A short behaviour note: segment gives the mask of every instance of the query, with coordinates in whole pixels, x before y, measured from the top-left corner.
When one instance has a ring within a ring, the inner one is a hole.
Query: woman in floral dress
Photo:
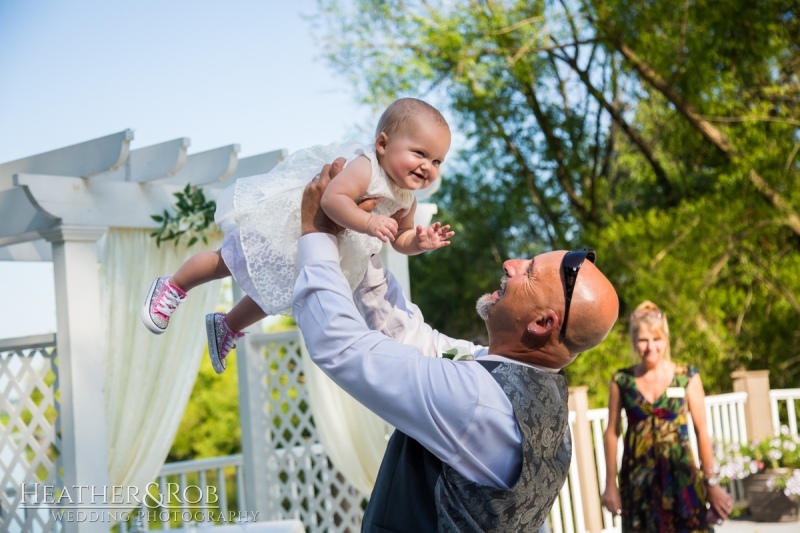
[[[619,370],[613,375],[610,386],[608,426],[605,435],[606,487],[601,501],[612,514],[621,515],[622,532],[648,532],[669,533],[713,531],[711,511],[716,512],[720,521],[727,518],[734,502],[729,494],[719,486],[714,467],[712,446],[707,429],[704,403],[705,395],[700,377],[695,367],[679,365],[670,360],[668,323],[666,317],[654,303],[647,301],[639,305],[631,318],[631,337],[638,364]],[[618,488],[617,483],[617,445],[621,429],[621,409],[626,412],[627,424]],[[691,450],[688,429],[688,412],[692,415],[702,469],[698,469]]]

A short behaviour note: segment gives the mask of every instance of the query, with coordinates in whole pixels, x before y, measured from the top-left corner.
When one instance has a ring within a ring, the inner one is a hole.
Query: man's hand
[[[331,179],[331,169],[335,169],[335,173],[341,170],[344,161],[340,158],[330,164],[325,164],[319,174],[313,178],[309,184],[304,188],[301,205],[301,235],[305,235],[311,233],[322,232],[336,235],[341,229],[338,225],[333,222],[325,213],[321,207],[320,202],[324,191]]]
[[[301,205],[301,235],[320,232],[328,233],[336,235],[341,232],[342,228],[330,219],[321,207],[320,202],[325,189],[330,182],[344,168],[345,158],[337,158],[333,163],[324,165],[319,174],[313,178],[304,190]],[[376,205],[376,199],[367,199],[358,204],[358,208],[370,213]]]
[[[451,244],[449,240],[456,232],[450,230],[450,225],[443,225],[439,222],[435,222],[432,226],[425,228],[419,224],[416,228],[415,241],[418,248],[423,252],[437,249]]]

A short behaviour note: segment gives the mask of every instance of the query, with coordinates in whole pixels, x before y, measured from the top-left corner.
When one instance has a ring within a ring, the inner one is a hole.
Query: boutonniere
[[[449,359],[455,361],[470,361],[475,360],[475,357],[471,354],[467,352],[463,353],[459,353],[458,348],[452,348],[442,353],[442,358]]]

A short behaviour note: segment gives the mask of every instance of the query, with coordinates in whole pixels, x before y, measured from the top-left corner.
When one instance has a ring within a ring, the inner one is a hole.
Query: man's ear
[[[527,329],[529,334],[535,337],[546,337],[553,333],[558,322],[558,315],[552,310],[544,310],[536,319],[528,324]]]
[[[377,153],[384,155],[385,153],[386,147],[388,143],[388,135],[382,131],[378,136],[375,142],[375,148]]]

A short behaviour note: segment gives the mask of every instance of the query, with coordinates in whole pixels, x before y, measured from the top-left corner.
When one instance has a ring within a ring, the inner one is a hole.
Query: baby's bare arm
[[[365,195],[369,185],[372,169],[371,163],[366,157],[359,157],[354,160],[328,185],[322,196],[321,205],[326,214],[339,225],[349,229],[377,237],[386,242],[394,239],[397,228],[397,222],[391,218],[372,214],[357,208],[356,200]]]
[[[414,217],[416,209],[416,198],[409,209],[406,213],[395,214],[395,217],[399,219],[397,235],[395,240],[391,245],[396,251],[405,255],[416,255],[425,251],[417,247],[415,240],[414,221]]]
[[[400,230],[392,245],[395,250],[405,255],[417,255],[423,252],[423,250],[417,247],[415,240],[415,233],[414,228],[409,228],[411,229]]]
[[[430,250],[434,250],[451,244],[449,240],[454,234],[449,225],[443,226],[438,222],[427,228],[425,228],[421,225],[414,227],[414,216],[416,208],[416,200],[409,211],[400,219],[399,228],[396,240],[392,244],[393,248],[400,253],[407,255],[417,255]]]

